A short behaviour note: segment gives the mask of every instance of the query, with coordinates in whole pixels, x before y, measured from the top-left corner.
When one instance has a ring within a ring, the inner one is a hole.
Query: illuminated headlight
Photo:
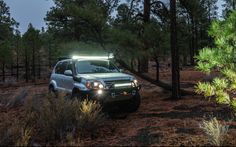
[[[133,81],[134,87],[137,87],[138,85],[138,83],[137,79],[134,79]]]
[[[94,82],[93,85],[94,87],[98,87],[99,85],[99,83],[98,82]]]
[[[96,82],[98,81],[94,82],[88,81],[86,83],[86,87],[89,89],[103,89],[104,87],[102,83],[100,82]]]
[[[98,89],[103,89],[105,87],[101,84],[100,83],[98,87],[100,88]]]

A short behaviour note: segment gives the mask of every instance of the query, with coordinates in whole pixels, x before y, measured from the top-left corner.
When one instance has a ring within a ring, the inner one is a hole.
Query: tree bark
[[[199,48],[198,43],[198,38],[199,40],[198,35],[199,35],[198,32],[198,24],[197,26],[198,22],[196,20],[194,28],[195,36],[195,50],[194,55],[196,55],[198,51]],[[193,59],[194,61],[194,56]]]
[[[38,56],[38,78],[41,79],[41,65],[40,56]]]
[[[3,61],[2,66],[2,81],[5,82],[5,61]]]
[[[35,82],[36,75],[35,64],[35,42],[33,45],[33,51],[32,64],[32,70],[33,78],[33,82]]]
[[[151,5],[151,1],[149,0],[144,0],[144,9],[143,16],[144,28],[150,21]],[[139,68],[140,66],[139,71],[141,73],[147,73],[149,69],[148,64],[149,66],[149,58],[145,55],[143,55],[140,59],[139,57],[139,62],[140,60],[139,65],[140,63]],[[145,40],[144,42],[144,51],[148,50],[149,47],[147,46],[149,46],[147,42]]]
[[[158,58],[155,59],[156,65],[156,82],[159,82],[160,80],[160,66]]]
[[[131,69],[126,63],[121,60],[117,60],[118,63],[126,69],[135,75],[153,84],[162,88],[166,90],[172,91],[172,86],[168,84],[161,81],[158,82],[154,81],[156,80],[145,75],[141,74],[136,71]],[[180,89],[181,94],[184,95],[195,95],[195,92],[194,91],[190,91],[182,89]]]
[[[180,97],[180,89],[179,72],[179,54],[177,46],[177,31],[176,14],[176,0],[170,0],[171,18],[171,46],[172,64],[172,98],[175,99],[179,99]]]
[[[191,31],[192,37],[191,38],[192,40],[191,41],[190,56],[190,61],[191,65],[194,65],[195,64],[194,60],[195,46],[195,29],[194,24],[195,26],[194,20],[192,15],[191,17],[191,29],[192,27]]]
[[[19,39],[17,39],[16,53],[16,77],[18,83],[19,80]]]
[[[49,40],[48,49],[48,59],[49,67],[50,69],[52,65],[51,60],[51,55],[52,57],[51,52],[51,42]]]
[[[233,0],[233,7],[232,5],[233,9],[234,11],[236,8],[236,0]]]
[[[29,79],[28,74],[29,76],[28,71],[29,73],[28,64],[28,58],[27,49],[25,49],[25,79],[28,84]]]

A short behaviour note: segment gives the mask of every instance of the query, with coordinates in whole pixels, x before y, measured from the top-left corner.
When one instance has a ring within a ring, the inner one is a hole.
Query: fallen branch
[[[151,78],[136,71],[130,68],[125,62],[121,60],[117,60],[118,63],[124,68],[129,71],[133,74],[149,82],[154,85],[158,86],[166,90],[170,91],[172,90],[172,86],[169,84],[165,83],[161,81],[157,81]],[[181,95],[193,95],[197,94],[195,92],[183,89],[180,89]]]

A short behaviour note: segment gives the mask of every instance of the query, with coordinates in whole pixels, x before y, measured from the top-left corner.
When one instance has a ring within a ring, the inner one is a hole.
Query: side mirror
[[[121,73],[124,72],[124,69],[119,69],[119,70]]]
[[[64,75],[68,76],[72,76],[73,75],[71,70],[66,70],[64,73]]]

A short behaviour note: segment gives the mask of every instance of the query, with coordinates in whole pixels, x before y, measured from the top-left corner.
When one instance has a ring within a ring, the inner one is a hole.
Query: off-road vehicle
[[[135,77],[131,75],[123,73],[113,64],[112,59],[105,57],[98,56],[98,57],[75,56],[72,58],[59,61],[55,66],[52,72],[49,86],[49,90],[55,92],[65,92],[71,94],[72,97],[82,98],[86,98],[99,101],[103,106],[107,108],[120,107],[124,110],[124,109],[129,112],[135,112],[139,108],[140,104],[140,98],[139,91],[141,87]]]

